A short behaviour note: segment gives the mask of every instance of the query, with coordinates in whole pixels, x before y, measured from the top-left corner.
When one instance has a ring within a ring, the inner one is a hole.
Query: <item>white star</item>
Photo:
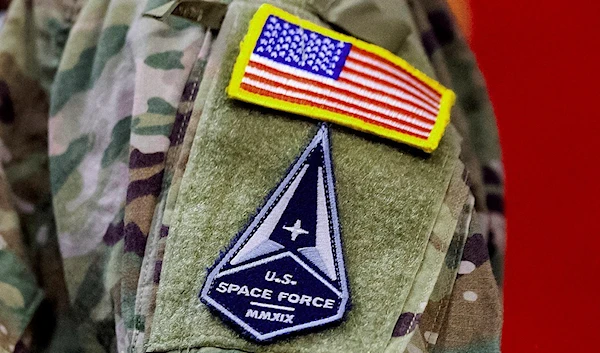
[[[284,226],[282,227],[283,229],[291,232],[291,241],[295,241],[298,236],[304,234],[309,234],[309,232],[301,228],[301,220],[298,219],[292,227],[288,226]]]

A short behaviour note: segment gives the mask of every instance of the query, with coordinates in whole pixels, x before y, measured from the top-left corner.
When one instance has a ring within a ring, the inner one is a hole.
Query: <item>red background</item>
[[[600,160],[597,149],[600,132],[599,54],[600,3],[596,1],[494,1],[472,0],[473,32],[472,45],[485,75],[498,118],[507,182],[506,186],[508,239],[505,281],[505,321],[502,343],[502,352],[600,352],[600,303],[600,273],[600,194],[598,164]]]

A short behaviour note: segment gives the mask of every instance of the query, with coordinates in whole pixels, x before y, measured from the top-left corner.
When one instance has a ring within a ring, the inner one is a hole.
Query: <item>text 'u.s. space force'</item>
[[[280,291],[276,293],[271,289],[254,287],[221,281],[217,286],[215,290],[220,293],[224,293],[255,298],[258,300],[268,301],[266,303],[260,302],[249,302],[254,306],[286,311],[294,311],[296,308],[280,305],[276,305],[271,303],[282,304],[296,304],[319,308],[330,309],[334,309],[335,303],[334,299],[313,296],[284,291]],[[262,310],[260,311],[249,309],[244,316],[262,320],[276,321],[292,323],[294,315],[279,313],[274,313]],[[293,280],[293,275],[289,274],[285,274],[279,279],[274,271],[266,271],[265,276],[265,280],[269,282],[274,282],[289,286],[295,286],[299,283]]]

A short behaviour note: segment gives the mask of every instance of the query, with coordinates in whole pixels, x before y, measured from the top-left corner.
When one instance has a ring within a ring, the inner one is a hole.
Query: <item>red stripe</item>
[[[345,66],[342,70],[342,73],[347,72],[360,77],[366,80],[374,81],[379,84],[395,90],[401,90],[405,91],[405,90],[388,82],[376,77],[368,75],[358,71]],[[438,110],[438,107],[428,101],[424,100],[423,98],[416,96],[412,93],[408,92],[410,94],[414,96],[420,100],[424,104],[431,109]],[[341,76],[338,80],[343,79]],[[439,105],[439,100],[438,103]]]
[[[383,91],[376,88],[367,86],[347,79],[340,76],[336,81],[347,84],[355,86],[360,89],[366,90],[372,92],[372,93],[381,95],[391,99],[397,100],[415,107],[426,111],[435,116],[438,114],[438,110],[433,110],[429,104],[423,101],[413,102],[392,94]],[[393,89],[397,90],[397,87],[393,87]],[[408,94],[412,95],[413,94],[407,93]]]
[[[321,108],[325,108],[330,111],[345,115],[348,115],[370,124],[380,126],[390,130],[392,130],[426,140],[428,138],[403,129],[380,122],[348,112],[342,109],[326,106],[327,107],[321,106],[311,101],[287,96],[285,95],[279,94],[266,90],[257,88],[253,86],[243,83],[241,83],[240,87],[245,90],[254,93],[265,96],[269,96],[281,100],[306,106],[311,106]]]
[[[274,68],[258,63],[250,61],[248,66],[279,76],[283,78],[296,80],[303,83],[314,86],[323,86],[330,89],[331,91],[348,96],[363,102],[372,104],[381,108],[390,110],[416,119],[426,123],[433,123],[436,121],[418,115],[413,112],[385,103],[365,97],[348,90],[335,87],[326,83],[321,82],[305,78],[299,77],[295,75],[283,72]],[[379,115],[382,113],[376,112],[372,112]]]
[[[358,87],[359,89],[363,89],[389,98],[394,99],[424,110],[437,117],[439,110],[436,106],[422,99],[407,91],[385,81],[365,75],[355,70],[346,68],[343,70],[351,72],[363,79],[373,81],[390,89],[393,91],[401,91],[406,94],[415,98],[418,102],[413,102],[397,95],[386,92],[382,90],[359,83],[343,77],[339,77],[336,81],[344,83]],[[269,67],[262,64],[252,61],[249,62],[257,65],[261,65],[261,67]]]
[[[357,110],[365,114],[370,114],[375,115],[383,119],[403,124],[423,132],[428,133],[432,130],[405,121],[378,113],[355,104],[349,103],[339,99],[334,98],[324,95],[307,90],[301,89],[291,86],[282,84],[278,82],[247,73],[245,73],[245,77],[251,78],[251,79],[278,87],[282,87],[288,90],[293,91],[299,93],[310,95],[321,99],[325,99],[333,102],[339,104],[345,105]],[[316,106],[321,107],[321,105],[316,104]],[[330,107],[329,105],[326,106]]]
[[[439,98],[433,97],[425,92],[414,84],[401,77],[391,74],[380,68],[371,64],[347,57],[346,63],[350,62],[364,69],[368,72],[368,74],[363,72],[352,69],[347,65],[344,66],[342,72],[346,71],[359,72],[364,76],[373,79],[377,79],[397,89],[400,87],[397,83],[393,83],[383,80],[380,76],[386,76],[391,79],[395,79],[400,81],[413,89],[416,93],[411,93],[431,105],[435,107],[435,104],[428,101],[430,100],[436,103],[439,103]]]
[[[423,93],[429,96],[433,99],[438,99],[442,96],[440,93],[432,89],[424,82],[403,68],[388,60],[384,58],[354,46],[350,50],[357,53],[370,58],[374,60],[380,61],[393,67],[399,70],[409,76],[416,81],[427,88],[426,90],[419,87],[415,87],[413,83],[407,82],[417,89]],[[400,75],[376,68],[381,72],[391,75],[402,80],[405,80]],[[375,66],[360,61],[360,65],[366,65]],[[347,60],[351,58],[348,56]],[[358,59],[352,59],[355,61]]]
[[[397,76],[386,71],[378,67],[368,63],[364,62],[348,57],[345,63],[351,62],[360,67],[365,69],[371,73],[367,74],[361,72],[363,75],[372,79],[379,78],[381,74],[381,76],[386,76],[391,78],[389,79],[396,79],[401,81],[408,86],[415,90],[417,93],[410,93],[422,99],[426,103],[433,104],[427,101],[430,100],[439,103],[439,98],[432,97],[414,84],[401,77]],[[346,65],[341,72],[347,71],[360,72],[353,69]],[[383,82],[385,82],[389,85],[393,85],[397,90],[400,86],[399,85],[380,79]],[[374,73],[379,73],[380,75],[374,75]]]

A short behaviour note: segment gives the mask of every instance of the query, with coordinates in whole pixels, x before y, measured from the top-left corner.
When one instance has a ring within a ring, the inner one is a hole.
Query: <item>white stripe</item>
[[[425,119],[435,122],[436,118],[433,114],[413,106],[413,105],[401,102],[379,94],[373,93],[359,87],[335,81],[335,85],[324,81],[328,79],[326,78],[318,81],[320,84],[331,86],[337,89],[350,91],[360,96],[381,102],[385,104],[388,104],[400,109],[406,110],[412,113],[420,116]],[[245,72],[257,75],[266,78],[275,77],[279,77],[260,69],[247,66]],[[316,86],[312,85],[308,85],[294,80],[294,85],[304,85],[304,87],[310,87],[311,90]],[[293,70],[302,71],[297,69],[291,68],[292,69],[287,69],[285,73],[296,76],[296,73],[289,72]],[[286,77],[280,77],[281,80],[290,81]],[[419,121],[418,119],[407,117],[407,119],[414,119],[415,121]],[[344,99],[352,99],[344,95]],[[311,78],[303,77],[306,79],[313,79]],[[398,115],[402,113],[394,113]],[[364,103],[367,104],[373,105],[370,103]],[[329,92],[328,90],[323,92]],[[342,95],[339,92],[338,95]],[[385,114],[390,114],[386,112]]]
[[[288,311],[295,311],[295,308],[291,307],[277,305],[262,303],[251,301],[250,304],[255,306],[269,308],[278,309]]]
[[[351,73],[347,71],[342,71],[340,74],[340,78],[343,78],[352,82],[358,84],[378,90],[397,97],[403,99],[409,100],[413,103],[418,104],[421,108],[426,107],[435,110],[436,112],[439,111],[440,106],[440,102],[432,102],[428,99],[427,101],[421,97],[415,96],[414,94],[402,91],[399,89],[395,89],[364,77]]]
[[[382,80],[387,82],[392,85],[397,86],[402,88],[425,101],[435,106],[439,106],[439,100],[431,98],[425,94],[419,91],[414,87],[400,80],[395,77],[373,72],[372,70],[367,69],[359,64],[349,60],[347,60],[344,66],[364,74],[368,76]],[[345,75],[350,74],[342,70],[340,77],[346,77]]]
[[[316,75],[309,72],[286,65],[278,63],[252,53],[250,61],[268,66],[280,71],[299,77],[312,80],[341,89],[347,90],[374,100],[377,100],[412,112],[434,122],[437,116],[421,108],[427,105],[421,100],[412,95],[396,89],[392,89],[388,87],[352,74],[345,73],[347,79],[358,84],[375,89],[404,100],[410,101],[412,104],[402,102],[377,93],[373,93],[355,85],[339,82],[334,79],[325,77],[320,75]]]
[[[372,65],[381,68],[390,73],[398,75],[404,79],[409,81],[420,88],[425,91],[428,96],[434,99],[438,99],[438,97],[431,88],[416,79],[410,75],[394,67],[383,61],[379,61],[354,51],[350,51],[348,56],[353,59],[371,64]]]
[[[434,125],[415,118],[374,105],[342,94],[318,87],[319,86],[304,83],[296,80],[290,79],[276,75],[248,66],[245,71],[251,74],[274,81],[281,84],[295,88],[306,90],[322,95],[341,100],[345,102],[359,106],[367,110],[387,116],[431,130]]]
[[[376,121],[386,125],[398,128],[428,138],[429,134],[415,129],[406,125],[388,119],[384,119],[372,114],[360,112],[356,109],[324,99],[305,94],[284,89],[250,79],[251,78],[243,77],[242,82],[251,86],[277,94],[309,101],[316,104],[338,109],[346,111],[356,115],[361,116],[370,120]]]

